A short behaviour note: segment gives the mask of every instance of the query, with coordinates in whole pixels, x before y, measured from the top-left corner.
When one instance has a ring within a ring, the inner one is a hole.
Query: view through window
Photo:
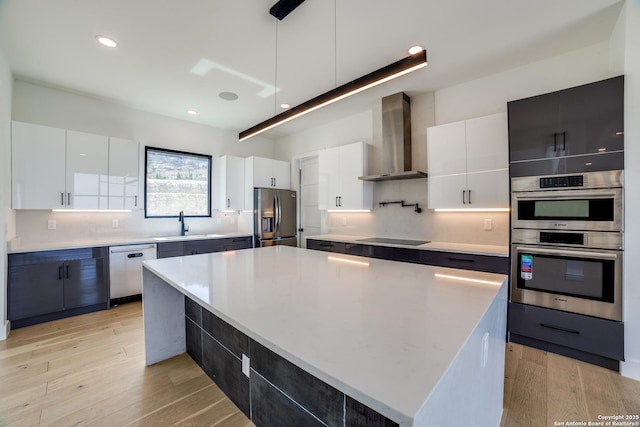
[[[211,216],[210,190],[211,186],[211,156],[156,148],[146,146],[145,187],[145,217],[177,217],[180,211],[184,211],[185,216]]]

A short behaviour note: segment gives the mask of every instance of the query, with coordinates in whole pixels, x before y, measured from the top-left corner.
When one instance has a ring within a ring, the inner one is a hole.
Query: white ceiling
[[[278,128],[273,137],[368,108],[383,96],[402,90],[412,95],[452,85],[609,39],[622,4],[619,0],[307,0],[281,22],[267,12],[277,0],[0,0],[0,45],[16,77],[103,98],[135,108],[239,132],[280,112],[279,103],[297,104],[406,56],[407,48],[418,43],[426,47],[430,66],[341,102],[323,112],[314,113]],[[111,50],[98,45],[94,38],[98,33],[117,39],[119,47]],[[225,90],[239,94],[237,101],[225,101],[217,95]],[[209,71],[202,76],[190,72],[199,61]],[[197,116],[188,116],[187,109],[198,110]],[[273,97],[273,87],[280,89]]]

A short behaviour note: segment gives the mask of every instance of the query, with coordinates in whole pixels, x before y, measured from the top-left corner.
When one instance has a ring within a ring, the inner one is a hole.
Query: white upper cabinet
[[[289,162],[253,156],[245,158],[245,205],[244,209],[253,209],[253,188],[260,188],[291,189],[291,171]]]
[[[358,142],[321,151],[319,155],[319,176],[318,207],[322,210],[335,210],[339,211],[360,210],[372,210],[372,193],[373,187],[371,182],[359,180],[358,177],[367,174],[367,145],[362,142]]]
[[[66,144],[66,181],[67,207],[75,209],[108,209],[109,144],[108,137],[104,136],[68,130]]]
[[[44,126],[12,121],[12,209],[51,209],[64,208],[66,204],[65,177],[65,130]]]
[[[142,209],[142,204],[139,195],[140,180],[139,173],[139,142],[113,137],[109,137],[109,168],[108,209]]]
[[[216,159],[214,167],[213,204],[213,209],[224,211],[225,210],[243,210],[245,207],[245,159],[240,157],[224,155]]]
[[[289,162],[253,156],[245,159],[245,172],[247,184],[254,188],[267,188],[290,189],[291,185],[290,174],[290,166]]]
[[[427,128],[429,175],[429,209],[478,209],[509,208],[508,152],[507,113],[501,113],[493,115]]]
[[[87,133],[61,129],[13,121],[12,126],[12,208],[20,209],[135,209],[140,207],[139,198],[139,144],[136,142]]]

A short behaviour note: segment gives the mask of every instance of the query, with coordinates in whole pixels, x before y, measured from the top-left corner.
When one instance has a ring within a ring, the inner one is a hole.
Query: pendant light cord
[[[277,115],[277,94],[278,88],[277,84],[278,80],[278,24],[279,20],[276,20],[275,39],[275,55],[274,86],[274,116]]]
[[[337,87],[337,0],[334,0],[334,87]]]

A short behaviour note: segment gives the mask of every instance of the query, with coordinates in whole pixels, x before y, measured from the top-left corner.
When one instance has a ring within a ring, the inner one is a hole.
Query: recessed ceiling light
[[[236,93],[230,92],[220,92],[219,95],[220,98],[229,101],[233,101],[238,99],[238,95]]]
[[[284,109],[287,109],[291,107],[291,105],[287,103],[283,103],[279,105],[281,106],[280,107]]]
[[[108,47],[113,48],[117,47],[118,43],[114,40],[108,37],[100,35],[96,35],[95,37],[98,42],[104,46]]]
[[[424,50],[425,49],[421,46],[415,45],[417,46],[411,46],[413,47],[409,48],[408,53],[411,55],[413,55],[420,52]]]
[[[187,113],[190,115],[196,115],[197,113],[197,111],[193,110],[187,110]]]

